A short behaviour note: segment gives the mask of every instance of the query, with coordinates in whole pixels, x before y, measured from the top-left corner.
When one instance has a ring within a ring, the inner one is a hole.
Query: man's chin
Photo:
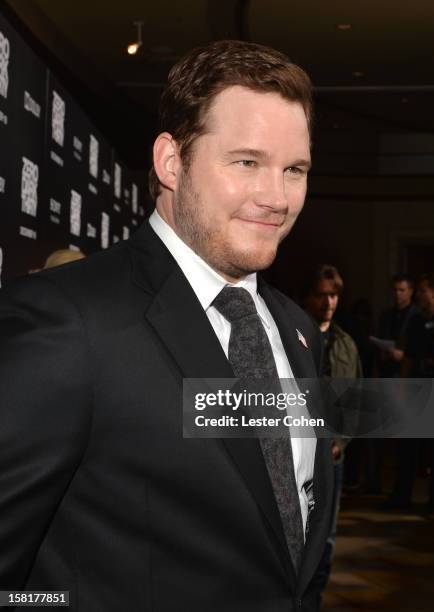
[[[251,273],[264,270],[271,266],[275,259],[277,252],[277,248],[273,249],[245,252],[237,259],[236,264],[239,268],[247,273]]]
[[[236,253],[232,252],[231,255],[227,254],[225,258],[204,258],[216,271],[232,279],[241,279],[247,275],[267,269],[273,262],[275,258],[275,252],[255,254],[251,252]]]
[[[329,316],[331,317],[322,317],[319,321],[321,324],[326,323],[330,323],[332,321],[333,317],[334,316]]]

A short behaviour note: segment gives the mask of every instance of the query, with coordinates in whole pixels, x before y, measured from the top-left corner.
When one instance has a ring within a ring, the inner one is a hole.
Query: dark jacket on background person
[[[418,308],[414,304],[410,304],[404,309],[391,308],[383,312],[380,317],[378,329],[378,337],[382,339],[395,341],[395,348],[405,351],[409,327],[412,320],[419,312]],[[379,359],[378,362],[379,373],[382,378],[390,378],[399,377],[401,369],[401,362],[397,362],[390,359]]]
[[[378,334],[379,338],[384,339],[395,340],[396,348],[405,349],[407,329],[410,321],[415,315],[419,313],[417,306],[413,304],[409,304],[408,306],[402,309],[390,308],[382,313],[379,321]]]
[[[434,316],[421,312],[416,314],[410,321],[407,332],[407,341],[404,351],[407,358],[411,359],[412,363],[412,369],[410,373],[411,377],[434,378]]]

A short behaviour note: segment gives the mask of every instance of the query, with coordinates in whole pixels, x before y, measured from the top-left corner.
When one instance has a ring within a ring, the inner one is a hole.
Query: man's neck
[[[319,325],[321,332],[325,333],[326,332],[327,332],[330,327],[331,321],[326,321],[324,322],[320,322]]]

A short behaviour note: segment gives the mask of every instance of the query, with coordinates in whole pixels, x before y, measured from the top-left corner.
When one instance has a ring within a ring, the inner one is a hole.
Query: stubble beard
[[[199,194],[195,192],[188,171],[184,170],[180,181],[179,190],[175,197],[174,208],[174,218],[178,234],[185,243],[217,272],[232,279],[240,279],[251,273],[268,268],[275,259],[277,249],[261,261],[253,256],[251,252],[234,249],[225,239],[218,228],[212,228],[209,222],[205,220],[203,212],[204,211]]]

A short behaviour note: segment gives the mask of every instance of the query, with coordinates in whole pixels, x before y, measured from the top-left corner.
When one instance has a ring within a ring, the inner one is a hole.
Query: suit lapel
[[[299,339],[295,325],[290,315],[281,302],[275,296],[268,285],[262,279],[258,278],[258,289],[273,317],[277,325],[286,354],[295,378],[312,378],[317,376],[314,363],[310,349],[305,347]]]
[[[133,271],[133,281],[153,296],[145,313],[145,319],[151,325],[174,360],[184,378],[233,378],[234,374],[207,316],[195,294],[181,270],[163,244],[150,227],[142,227],[130,242]],[[280,557],[286,573],[295,588],[295,577],[272,487],[258,440],[254,439],[227,438],[220,440],[237,467],[253,497],[260,508],[277,544]]]
[[[155,296],[145,314],[147,320],[155,330],[177,363],[184,378],[233,378],[233,372],[206,314],[196,296],[178,266],[174,266],[172,272]]]

